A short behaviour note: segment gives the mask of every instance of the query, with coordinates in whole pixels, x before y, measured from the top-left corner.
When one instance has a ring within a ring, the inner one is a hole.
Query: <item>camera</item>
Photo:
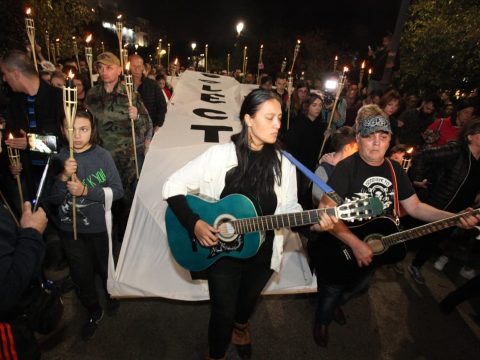
[[[327,106],[333,103],[335,99],[335,96],[329,92],[327,91],[324,92],[323,101],[326,106]]]
[[[30,151],[39,152],[48,154],[52,154],[57,152],[57,137],[53,135],[41,135],[33,133],[28,133],[27,135],[29,147]]]

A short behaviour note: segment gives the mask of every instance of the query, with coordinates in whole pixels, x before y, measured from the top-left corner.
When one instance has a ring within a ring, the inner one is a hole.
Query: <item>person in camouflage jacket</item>
[[[134,185],[136,181],[136,173],[132,141],[130,117],[134,118],[136,138],[137,155],[140,169],[143,159],[152,137],[153,131],[152,122],[146,109],[137,93],[133,93],[132,107],[129,106],[125,85],[121,82],[119,77],[121,70],[119,60],[114,54],[107,52],[99,55],[96,64],[99,70],[101,82],[89,90],[84,103],[94,115],[97,122],[100,136],[102,140],[102,146],[111,153],[116,165],[119,170],[126,196],[132,198]]]
[[[121,177],[124,190],[124,197],[113,203],[112,211],[114,218],[114,232],[120,242],[123,238],[137,182],[130,119],[134,119],[138,165],[140,170],[153,135],[153,129],[152,122],[147,110],[137,93],[133,93],[132,106],[130,106],[125,86],[120,80],[121,69],[119,60],[113,53],[105,52],[99,55],[95,64],[100,77],[100,83],[89,90],[85,100],[85,104],[93,114],[96,120],[100,137],[102,141],[102,146],[110,152]]]

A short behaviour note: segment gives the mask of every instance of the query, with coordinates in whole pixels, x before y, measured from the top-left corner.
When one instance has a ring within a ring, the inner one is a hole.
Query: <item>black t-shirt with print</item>
[[[386,160],[381,166],[372,166],[363,161],[358,152],[338,163],[329,179],[328,183],[337,193],[341,198],[350,199],[354,197],[359,197],[360,194],[378,197],[382,202],[384,207],[384,211],[383,215],[393,215],[394,188],[390,168]],[[399,200],[404,200],[415,194],[415,192],[407,175],[398,163],[394,161],[392,163],[395,172],[397,183]]]

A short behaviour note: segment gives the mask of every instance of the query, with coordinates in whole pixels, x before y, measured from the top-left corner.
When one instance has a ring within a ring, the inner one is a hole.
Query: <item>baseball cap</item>
[[[357,131],[361,136],[365,137],[373,133],[381,131],[385,132],[392,133],[389,120],[383,116],[379,115],[374,115],[364,119],[359,123]]]
[[[118,57],[112,53],[110,52],[104,52],[100,54],[99,54],[96,61],[95,60],[95,65],[97,65],[99,63],[106,65],[115,65],[113,64],[120,66],[120,61]]]

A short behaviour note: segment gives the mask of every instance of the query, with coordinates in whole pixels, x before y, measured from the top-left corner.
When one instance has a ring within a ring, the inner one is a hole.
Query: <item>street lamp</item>
[[[194,54],[195,49],[197,45],[195,42],[193,42],[191,43],[192,53],[192,57],[193,69],[196,70],[196,60]]]
[[[239,37],[244,27],[244,23],[241,21],[236,25],[236,29],[238,36]]]

